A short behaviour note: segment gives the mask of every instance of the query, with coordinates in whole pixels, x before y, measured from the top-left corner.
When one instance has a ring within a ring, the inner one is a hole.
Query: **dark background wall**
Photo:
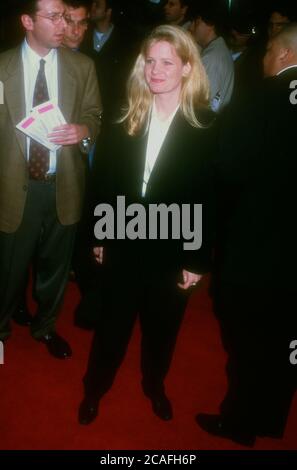
[[[166,0],[161,0],[161,4],[157,5],[147,0],[115,0],[117,7],[117,12],[116,16],[118,20],[124,22],[137,28],[147,28],[157,17],[160,13],[161,9],[161,5]],[[0,14],[0,52],[19,43],[22,38],[23,32],[18,17],[18,6],[23,0],[1,0]],[[232,12],[243,15],[253,15],[258,26],[264,29],[267,16],[273,0],[232,0]],[[225,3],[226,7],[229,3],[229,0],[217,0],[218,2]],[[297,4],[296,0],[292,0],[292,4]],[[192,0],[195,2],[200,0]]]

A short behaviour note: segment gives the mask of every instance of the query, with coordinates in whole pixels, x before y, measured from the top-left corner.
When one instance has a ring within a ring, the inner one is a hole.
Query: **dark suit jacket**
[[[99,139],[94,171],[94,187],[95,196],[92,211],[95,204],[106,202],[115,206],[116,197],[123,194],[126,198],[126,205],[133,203],[139,203],[144,205],[164,203],[168,205],[172,203],[181,204],[203,203],[203,238],[202,247],[195,251],[183,251],[183,240],[117,240],[104,242],[107,261],[111,255],[112,262],[124,266],[132,266],[136,264],[149,273],[164,269],[177,270],[184,268],[192,272],[204,273],[210,269],[211,256],[213,209],[213,185],[211,164],[213,159],[215,140],[215,126],[198,129],[190,126],[178,111],[171,125],[162,146],[148,183],[145,198],[141,197],[147,142],[147,134],[134,137],[129,136],[121,124],[116,126]],[[213,119],[213,115],[208,112],[200,112],[201,120],[209,125]],[[97,239],[96,245],[103,245]]]
[[[0,54],[0,79],[4,86],[4,104],[0,104],[0,231],[11,233],[16,231],[21,222],[26,198],[28,179],[28,168],[26,154],[26,136],[14,127],[26,116],[24,89],[24,78],[21,51],[21,47]],[[58,53],[58,81],[59,93],[58,102],[67,123],[87,124],[94,142],[99,130],[99,115],[101,111],[100,96],[93,62],[82,54],[73,52],[65,48],[59,48]],[[57,155],[57,177],[56,182],[57,212],[60,222],[65,225],[76,223],[80,219],[85,182],[85,162],[78,145],[61,147]]]
[[[297,79],[297,67],[284,72],[280,75],[266,80],[260,93],[254,96],[252,101],[236,108],[230,109],[229,116],[225,115],[220,137],[221,146],[217,166],[218,198],[220,205],[217,244],[217,277],[222,282],[247,286],[266,287],[279,286],[296,290],[297,282],[297,252],[296,248],[297,232],[294,220],[296,211],[297,191],[296,179],[297,171],[296,146],[295,140],[297,121],[297,105],[291,104],[289,98],[292,91],[289,86],[292,81]]]
[[[249,44],[247,49],[234,61],[234,70],[235,74],[234,79],[234,86],[232,96],[231,104],[244,96],[253,96],[253,95],[261,85],[263,81],[263,60],[266,50],[266,44],[267,40],[265,37],[265,41],[262,39],[257,39]]]
[[[87,55],[94,61],[96,69],[102,101],[104,114],[103,113],[104,120],[110,120],[118,110],[125,97],[127,80],[134,60],[136,56],[135,45],[133,45],[132,39],[129,34],[115,25],[112,33],[99,52],[95,51],[93,45],[93,36],[94,30],[93,28],[87,31],[83,42],[80,47],[80,51]]]

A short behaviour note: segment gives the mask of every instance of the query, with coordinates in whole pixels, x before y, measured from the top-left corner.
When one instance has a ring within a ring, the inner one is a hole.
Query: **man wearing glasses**
[[[66,47],[68,47],[73,50],[79,50],[80,45],[84,38],[85,32],[87,31],[89,18],[89,9],[86,0],[65,0],[64,2],[66,6],[66,15],[65,17],[67,24],[65,31],[63,42],[62,44]]]
[[[61,359],[71,356],[71,349],[67,342],[55,332],[55,323],[67,281],[76,226],[80,218],[84,188],[86,158],[83,154],[94,141],[99,130],[99,120],[101,105],[95,70],[91,60],[66,48],[61,48],[66,26],[64,5],[61,0],[23,0],[21,8],[21,21],[27,35],[21,46],[0,55],[0,79],[4,87],[4,104],[0,104],[0,296],[0,341],[10,337],[10,319],[18,303],[28,269],[33,257],[36,268],[34,290],[38,308],[31,326],[31,333],[34,338],[44,343],[53,356]],[[26,138],[15,126],[36,106],[50,99],[57,102],[68,124],[55,128],[48,136],[50,141],[62,147],[57,151],[50,151],[32,139]]]

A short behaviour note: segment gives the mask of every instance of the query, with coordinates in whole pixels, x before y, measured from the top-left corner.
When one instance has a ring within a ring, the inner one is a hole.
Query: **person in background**
[[[297,7],[295,2],[288,0],[277,0],[272,3],[270,11],[271,11],[268,24],[268,32],[269,38],[273,37],[280,32],[283,27],[289,23],[297,20]]]
[[[286,26],[270,40],[264,60],[264,71],[267,78],[261,90],[244,107],[234,108],[224,116],[224,123],[220,133],[220,151],[216,166],[216,184],[219,200],[213,297],[215,310],[221,327],[222,340],[227,354],[227,392],[220,406],[220,414],[198,414],[196,419],[199,426],[212,435],[227,438],[248,446],[253,446],[258,437],[281,438],[285,431],[287,419],[296,388],[296,368],[290,361],[290,343],[296,339],[297,323],[297,277],[296,273],[297,257],[296,241],[297,235],[296,226],[293,222],[297,197],[296,182],[297,164],[295,139],[297,116],[297,23]]]
[[[234,87],[232,97],[232,103],[237,102],[239,100],[250,99],[255,91],[261,86],[263,79],[263,58],[265,51],[266,41],[264,42],[257,29],[253,18],[243,14],[231,17],[231,28],[228,40],[228,45],[230,49],[234,63]]]
[[[84,38],[86,32],[88,28],[89,18],[89,2],[86,0],[64,0],[66,7],[66,15],[65,17],[67,25],[66,26],[63,40],[62,45],[71,49],[75,51],[79,50],[81,44]]]
[[[191,4],[191,0],[167,0],[164,6],[164,15],[166,23],[173,25],[180,26],[184,29],[188,30],[191,24],[188,18],[189,8]]]
[[[123,102],[128,75],[134,59],[136,57],[133,42],[128,32],[123,29],[116,24],[113,19],[116,14],[116,4],[115,0],[96,0],[92,2],[90,16],[90,27],[86,34],[80,50],[94,60],[103,105],[102,126],[109,125],[113,120],[116,112]]]
[[[205,67],[210,84],[210,101],[212,110],[216,112],[220,112],[230,103],[234,85],[234,65],[231,54],[223,38],[219,32],[219,28],[222,22],[222,11],[215,1],[211,1],[200,1],[192,10],[192,21],[190,30],[195,40],[202,49],[201,54],[202,63]]]

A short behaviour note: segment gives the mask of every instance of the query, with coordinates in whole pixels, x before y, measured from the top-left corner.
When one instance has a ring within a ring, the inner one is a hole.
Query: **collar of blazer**
[[[6,69],[6,76],[3,77],[4,84],[5,98],[12,123],[15,127],[26,115],[26,109],[24,87],[24,75],[22,61],[22,46],[18,47],[10,51],[8,58]],[[58,51],[58,72],[59,106],[67,122],[71,122],[72,111],[76,101],[76,89],[77,83],[75,79],[75,71],[71,61],[72,54],[76,54],[61,47]],[[26,137],[19,130],[15,129],[17,139],[25,158],[26,156]]]
[[[168,169],[177,166],[191,165],[191,159],[199,160],[200,153],[203,156],[205,142],[209,141],[204,139],[208,128],[210,129],[212,124],[216,118],[216,114],[207,108],[202,108],[196,111],[196,115],[204,128],[196,128],[190,125],[190,124],[181,113],[180,109],[177,110],[160,149],[157,159],[151,173],[147,187],[147,195],[150,191],[150,186],[168,174]],[[143,155],[143,174],[145,162],[148,133],[142,135]]]

